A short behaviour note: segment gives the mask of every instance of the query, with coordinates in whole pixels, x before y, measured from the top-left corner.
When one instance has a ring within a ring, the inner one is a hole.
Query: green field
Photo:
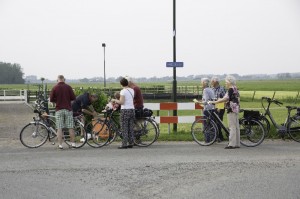
[[[272,112],[274,117],[278,122],[280,124],[284,122],[287,112],[285,108],[286,105],[300,106],[300,98],[299,94],[300,88],[300,79],[295,80],[273,80],[239,81],[238,84],[241,96],[241,108],[246,109],[256,109],[261,110],[261,105],[260,100],[262,96],[274,97],[284,102],[284,106],[281,107],[273,106]],[[161,131],[160,140],[192,140],[192,137],[190,133],[191,129],[191,124],[178,124],[178,128],[177,132],[172,132],[173,126],[171,123],[171,131],[169,135],[167,124],[161,124],[160,127]],[[24,89],[37,90],[38,88],[37,84],[7,85],[0,85],[0,90],[7,89],[17,89],[15,90]],[[183,90],[200,88],[200,81],[179,82],[177,84],[179,90]],[[154,83],[139,83],[141,88],[154,87],[152,88],[160,87],[164,87],[166,90],[171,88],[172,82],[158,82]],[[103,89],[103,84],[97,83],[89,83],[85,84],[81,83],[71,83],[70,85],[74,88],[92,88]],[[178,111],[178,115],[200,115],[199,111]],[[110,88],[121,89],[120,85],[117,83],[107,83],[107,89]],[[272,126],[269,138],[278,138],[277,132]],[[161,111],[158,115],[167,115],[167,111]],[[156,100],[145,100],[145,102],[160,102]],[[47,88],[51,89],[54,84],[47,84]],[[225,115],[224,119],[224,123],[227,124],[227,120]],[[181,100],[184,101],[192,101],[190,100]],[[154,114],[158,114],[155,110]]]

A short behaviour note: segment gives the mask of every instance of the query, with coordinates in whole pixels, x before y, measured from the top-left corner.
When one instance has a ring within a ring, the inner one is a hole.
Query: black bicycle
[[[194,141],[203,146],[207,146],[212,144],[216,141],[218,130],[218,126],[222,128],[228,136],[229,134],[229,129],[225,127],[225,126],[215,111],[211,110],[212,111],[208,111],[209,116],[203,116],[195,120],[195,121],[192,125],[191,130]],[[250,147],[254,147],[262,143],[264,139],[264,128],[261,122],[251,118],[243,118],[239,120],[240,126],[240,143],[245,146]]]
[[[104,111],[104,116],[93,120],[86,125],[86,133],[90,134],[95,144],[93,147],[101,147],[109,144],[116,140],[119,136],[122,140],[122,133],[120,129],[119,118],[119,111],[115,111],[111,109]],[[158,139],[159,135],[159,127],[153,117],[149,117],[134,118],[134,141],[135,145],[142,147],[146,147],[151,145]]]
[[[286,106],[287,112],[287,116],[284,123],[282,124],[278,124],[272,115],[271,110],[270,112],[270,107],[273,103],[279,106],[283,105],[283,103],[275,99],[272,99],[268,97],[262,97],[261,102],[264,111],[265,112],[261,113],[258,111],[248,111],[248,117],[251,117],[258,121],[260,121],[264,126],[266,133],[267,136],[269,132],[271,124],[271,122],[276,129],[281,138],[284,138],[286,134],[288,134],[290,138],[291,138],[297,142],[300,142],[300,107],[292,106]],[[298,111],[294,114],[292,114],[293,109]],[[265,105],[265,102],[267,102],[267,105]]]

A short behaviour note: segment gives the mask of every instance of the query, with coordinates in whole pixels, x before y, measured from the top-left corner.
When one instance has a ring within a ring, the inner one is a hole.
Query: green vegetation
[[[24,82],[22,69],[20,65],[18,64],[12,64],[8,63],[0,62],[0,72],[1,70],[0,77],[0,84],[4,83],[13,84],[23,84]]]
[[[261,97],[264,96],[273,97],[285,103],[281,108],[273,104],[272,111],[273,115],[276,120],[280,124],[284,122],[287,112],[285,108],[286,105],[300,106],[300,98],[299,94],[300,88],[300,79],[291,79],[289,80],[265,80],[239,81],[238,85],[241,95],[241,108],[246,109],[256,109],[261,111]],[[170,127],[171,131],[169,135],[169,129],[167,124],[160,124],[160,135],[159,140],[172,141],[182,140],[183,141],[188,141],[192,140],[191,129],[191,124],[178,124],[177,132],[172,132],[173,126],[171,123]],[[69,84],[78,92],[82,92],[76,90],[81,90],[80,88],[92,90],[95,89],[103,89],[103,84],[95,83],[73,83]],[[38,88],[37,84],[0,84],[0,89],[24,89],[37,90]],[[160,88],[164,87],[169,89],[172,86],[172,82],[158,82],[156,83],[139,83],[141,88],[146,87]],[[179,88],[184,90],[188,87],[196,88],[200,86],[199,81],[191,81],[185,82],[179,81],[177,84]],[[178,115],[200,115],[199,111],[178,111]],[[107,84],[107,89],[121,89],[120,85],[116,82]],[[271,127],[271,131],[268,138],[278,138],[278,135],[274,127]],[[172,100],[145,100],[145,102],[153,102],[170,101]],[[159,115],[167,115],[168,111],[160,111]],[[52,88],[54,84],[47,84],[48,91]],[[224,119],[224,123],[227,127],[227,119],[225,114]],[[191,102],[191,100],[181,100],[181,102]],[[104,102],[102,102],[100,106],[102,107]],[[155,110],[154,115],[158,114]]]

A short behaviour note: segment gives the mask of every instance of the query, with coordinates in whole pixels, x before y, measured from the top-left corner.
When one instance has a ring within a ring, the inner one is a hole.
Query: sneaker
[[[59,150],[60,149],[63,149],[63,146],[62,145],[58,145]]]

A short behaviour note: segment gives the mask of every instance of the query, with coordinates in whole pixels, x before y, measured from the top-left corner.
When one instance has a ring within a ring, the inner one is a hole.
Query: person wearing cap
[[[74,125],[73,116],[72,112],[71,101],[75,99],[76,97],[71,86],[65,83],[65,79],[63,75],[59,75],[57,79],[57,83],[52,89],[50,95],[50,102],[55,103],[56,111],[55,113],[57,129],[58,147],[59,149],[63,149],[62,142],[62,130],[63,128],[67,128],[69,129],[71,144],[72,147],[75,147],[75,142]]]
[[[211,80],[211,85],[215,95],[216,100],[224,97],[226,93],[226,89],[222,86],[220,86],[219,78],[217,77],[212,77]],[[215,107],[216,112],[221,120],[222,121],[223,121],[223,117],[225,112],[225,108],[223,105],[222,108],[217,108]],[[224,138],[222,134],[222,129],[220,125],[218,125],[218,133],[217,142],[220,142],[224,140]]]
[[[134,100],[133,98],[134,108],[137,109],[143,109],[144,105],[144,101],[142,93],[140,87],[136,85],[133,81],[131,77],[127,76],[124,78],[126,78],[128,82],[128,86],[134,90]]]
[[[240,97],[239,92],[236,85],[236,78],[230,75],[225,78],[225,83],[228,90],[223,98],[219,99],[216,101],[211,101],[212,104],[222,103],[226,102],[225,107],[227,110],[227,114],[229,130],[229,141],[228,146],[225,147],[225,149],[233,149],[240,148],[240,131],[238,113],[239,115],[239,109]]]

